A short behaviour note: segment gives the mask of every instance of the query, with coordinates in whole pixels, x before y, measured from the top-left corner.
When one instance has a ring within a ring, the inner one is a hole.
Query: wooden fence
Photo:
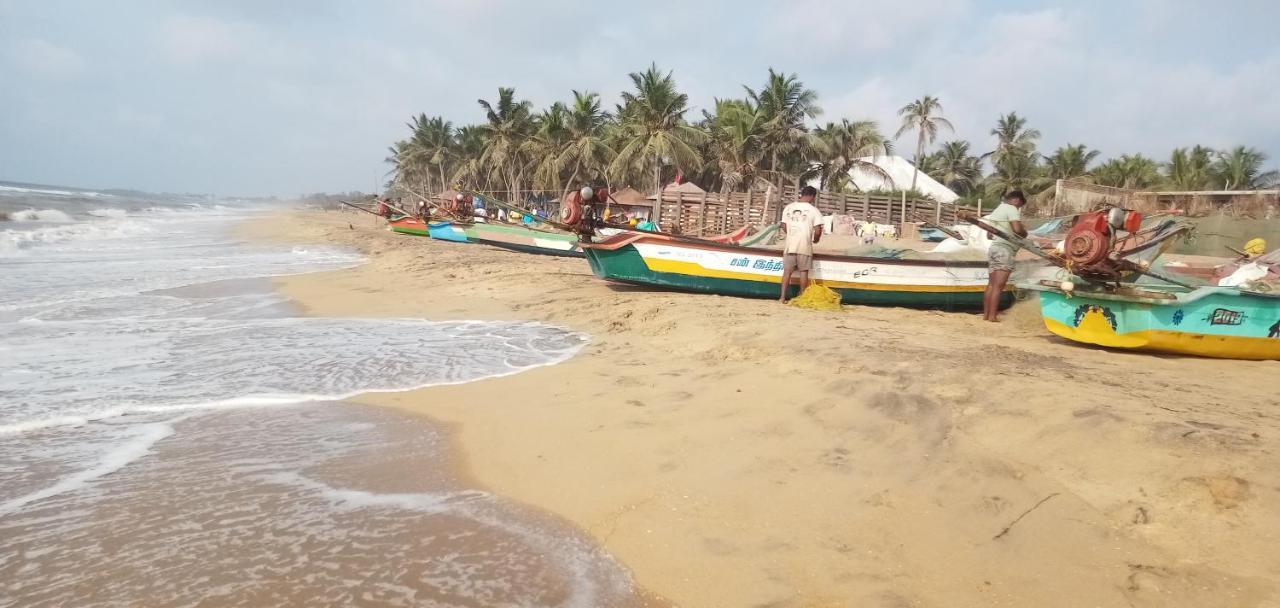
[[[1111,187],[1070,180],[1057,180],[1051,215],[1080,213],[1108,205],[1112,205],[1149,213],[1178,209],[1187,216],[1196,217],[1218,214],[1257,219],[1272,219],[1280,210],[1280,190],[1220,191],[1141,191]]]
[[[761,226],[779,222],[782,206],[799,198],[796,187],[784,187],[781,198],[773,191],[750,190],[725,194],[706,192],[697,194],[665,192],[662,198],[659,214],[661,227],[665,230],[676,228],[682,233],[695,236],[709,236],[730,232],[746,224]],[[925,199],[912,199],[844,192],[821,192],[814,203],[824,214],[852,215],[856,220],[894,225],[922,220],[947,225],[957,223],[957,212],[964,208]]]

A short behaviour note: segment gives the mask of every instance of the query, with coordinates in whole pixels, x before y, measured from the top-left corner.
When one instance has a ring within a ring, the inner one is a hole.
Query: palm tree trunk
[[[918,137],[918,145],[915,159],[911,188],[912,192],[916,189],[919,172],[919,166],[923,153],[925,136],[922,128]]]
[[[775,147],[771,154],[771,158],[770,173],[771,171],[770,181],[774,183],[778,189],[781,193],[781,182],[777,174],[777,170],[776,170],[778,155],[776,147]]]
[[[658,224],[661,220],[661,213],[663,201],[661,179],[661,163],[660,156],[655,154],[654,167],[655,203],[653,217],[654,215],[653,223]]]
[[[509,169],[503,173],[505,173],[503,182],[506,188],[505,198],[510,202],[510,201],[514,200],[514,191],[515,187],[514,182],[514,172]]]
[[[570,190],[576,182],[579,173],[580,163],[575,163],[574,171],[570,177],[568,182],[565,183],[561,197],[561,201],[565,200]]]

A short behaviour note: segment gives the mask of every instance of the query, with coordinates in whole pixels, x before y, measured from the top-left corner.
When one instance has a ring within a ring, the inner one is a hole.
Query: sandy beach
[[[358,268],[276,279],[279,287],[312,315],[539,321],[587,333],[592,342],[568,362],[499,379],[363,397],[362,401],[427,416],[450,429],[463,474],[479,487],[560,516],[579,526],[631,570],[637,585],[679,606],[859,606],[892,608],[962,606],[1235,607],[1280,605],[1280,409],[1273,381],[1280,362],[1223,361],[1114,352],[1077,346],[1047,334],[1032,303],[1018,304],[997,327],[974,315],[859,306],[825,314],[758,301],[614,286],[594,278],[584,260],[543,257],[393,234],[354,214],[298,212],[245,227],[253,239],[352,246],[370,258]]]

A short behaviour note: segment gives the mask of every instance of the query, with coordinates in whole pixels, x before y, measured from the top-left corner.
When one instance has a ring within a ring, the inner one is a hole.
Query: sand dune
[[[1090,349],[1052,338],[1041,326],[1033,305],[1021,304],[996,328],[971,315],[849,306],[839,313],[816,313],[758,301],[610,286],[592,277],[585,261],[542,257],[402,236],[375,229],[367,217],[310,211],[248,228],[256,238],[347,244],[369,253],[371,263],[356,269],[279,279],[280,286],[313,314],[536,320],[589,332],[593,341],[570,363],[479,383],[368,397],[366,401],[419,413],[452,425],[467,472],[483,487],[563,516],[583,527],[632,570],[638,584],[681,606],[809,606],[938,607],[973,606],[1231,607],[1280,605],[1280,407],[1273,382],[1280,364],[1152,356]]]

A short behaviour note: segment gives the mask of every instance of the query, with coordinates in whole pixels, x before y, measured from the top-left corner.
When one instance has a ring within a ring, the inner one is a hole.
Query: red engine
[[[607,188],[592,188],[588,186],[578,190],[572,191],[568,193],[561,205],[560,218],[561,223],[583,232],[591,232],[598,221],[592,204],[599,203],[604,203],[608,200],[610,193]]]
[[[1119,208],[1112,208],[1105,211],[1098,211],[1081,214],[1066,236],[1063,246],[1063,256],[1071,265],[1073,272],[1085,277],[1112,279],[1119,276],[1122,265],[1111,257],[1117,246],[1116,232],[1120,230],[1130,233],[1140,231],[1142,222],[1142,214]]]
[[[472,214],[473,197],[469,194],[461,193],[457,193],[452,201],[449,205],[449,210],[460,217],[466,217]]]
[[[582,194],[576,190],[568,193],[563,202],[561,208],[560,219],[561,223],[571,226],[576,226],[582,219],[584,210]]]
[[[1113,233],[1107,219],[1107,214],[1100,212],[1092,212],[1079,215],[1066,237],[1063,249],[1064,256],[1075,266],[1091,266],[1104,260],[1111,249]]]

